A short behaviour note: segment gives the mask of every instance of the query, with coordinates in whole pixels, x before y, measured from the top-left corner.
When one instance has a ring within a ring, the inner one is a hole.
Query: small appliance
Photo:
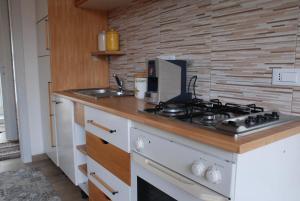
[[[157,59],[153,60],[149,60],[147,63],[148,69],[148,80],[147,91],[145,94],[145,102],[152,103],[156,104],[163,101],[163,102],[171,100],[173,101],[177,100],[181,100],[188,99],[189,95],[186,91],[186,73],[187,61],[183,60],[166,60]]]

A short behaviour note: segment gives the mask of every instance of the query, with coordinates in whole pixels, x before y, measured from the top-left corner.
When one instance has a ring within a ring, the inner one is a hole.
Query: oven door
[[[228,201],[228,198],[225,197],[201,185],[192,181],[185,177],[163,166],[136,153],[132,153],[132,201]]]

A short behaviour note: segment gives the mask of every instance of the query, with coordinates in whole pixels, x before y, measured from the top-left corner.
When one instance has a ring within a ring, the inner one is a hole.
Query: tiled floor
[[[57,167],[48,159],[44,157],[41,157],[40,159],[33,162],[34,163],[27,164],[23,164],[21,160],[19,159],[14,159],[3,161],[0,162],[0,173],[6,171],[19,169],[19,168],[27,166],[39,168],[42,172],[47,178],[49,182],[53,185],[53,187],[58,193],[62,200],[63,201],[88,201],[86,200],[81,198],[81,193],[80,189],[73,185],[71,181],[65,176],[61,170]]]

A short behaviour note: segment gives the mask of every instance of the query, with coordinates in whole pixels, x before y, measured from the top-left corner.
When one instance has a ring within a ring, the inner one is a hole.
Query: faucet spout
[[[113,78],[114,77],[117,84],[120,92],[123,92],[124,90],[123,83],[119,78],[117,75],[118,74],[113,74]]]

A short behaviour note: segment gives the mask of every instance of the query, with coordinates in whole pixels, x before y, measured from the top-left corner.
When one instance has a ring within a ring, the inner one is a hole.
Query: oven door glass
[[[144,180],[139,177],[137,179],[137,187],[138,201],[176,201],[176,200],[158,189]]]

